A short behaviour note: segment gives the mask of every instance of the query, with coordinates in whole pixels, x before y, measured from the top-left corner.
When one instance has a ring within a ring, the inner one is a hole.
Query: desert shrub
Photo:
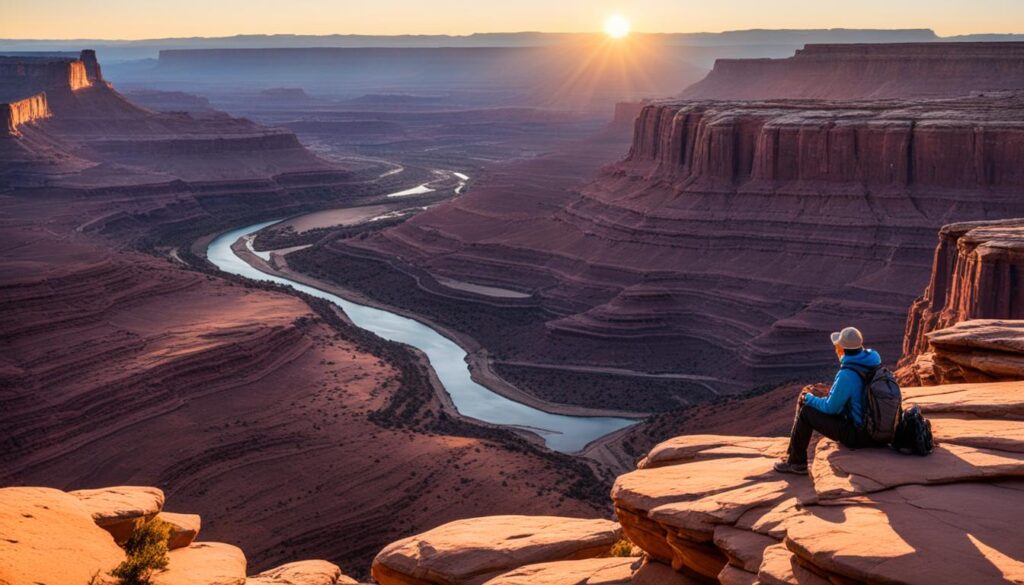
[[[130,536],[123,546],[126,553],[126,559],[110,572],[111,576],[116,577],[118,585],[149,585],[154,573],[166,569],[169,561],[168,554],[168,541],[171,529],[169,524],[156,518],[146,521],[137,521]]]
[[[608,554],[609,557],[630,557],[637,556],[640,554],[635,545],[627,537],[623,536],[611,548]]]

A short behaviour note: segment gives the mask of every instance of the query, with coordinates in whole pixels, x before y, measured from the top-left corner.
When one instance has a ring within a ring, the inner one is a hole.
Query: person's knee
[[[798,417],[802,420],[809,421],[812,415],[811,411],[814,409],[806,404],[802,404],[798,410]]]

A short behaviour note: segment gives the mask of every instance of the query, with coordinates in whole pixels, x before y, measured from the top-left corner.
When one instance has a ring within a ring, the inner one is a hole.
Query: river
[[[381,309],[358,304],[331,293],[279,276],[265,273],[255,268],[234,253],[231,247],[236,241],[277,222],[269,221],[244,227],[222,234],[211,242],[207,250],[208,259],[222,271],[252,279],[274,282],[329,301],[339,306],[356,325],[389,340],[403,343],[415,347],[424,353],[460,414],[493,424],[529,429],[541,436],[549,448],[566,453],[579,452],[591,441],[635,423],[635,420],[611,417],[572,416],[549,413],[509,399],[473,381],[469,371],[466,351],[452,340],[419,321]]]

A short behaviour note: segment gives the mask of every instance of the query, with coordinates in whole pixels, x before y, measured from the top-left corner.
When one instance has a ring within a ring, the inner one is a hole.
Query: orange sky
[[[313,0],[104,0],[98,3],[79,0],[0,0],[0,38],[92,38],[129,39],[189,36],[225,36],[248,33],[461,34],[531,30],[559,32],[598,31],[609,14],[619,12],[631,19],[634,31],[653,32],[719,31],[752,28],[932,28],[943,36],[976,32],[1024,32],[1024,0],[711,0]]]

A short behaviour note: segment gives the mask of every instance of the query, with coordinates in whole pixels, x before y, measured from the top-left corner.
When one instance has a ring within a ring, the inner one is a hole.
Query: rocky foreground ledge
[[[772,462],[786,450],[786,439],[705,436],[679,437],[657,446],[641,463],[641,469],[620,477],[611,492],[625,534],[653,559],[706,580],[734,584],[919,583],[944,584],[1024,582],[1024,541],[1021,537],[1024,506],[1024,381],[993,384],[966,384],[906,389],[906,400],[918,404],[932,420],[938,445],[933,455],[922,458],[879,449],[848,450],[827,439],[816,444],[810,477],[776,475],[771,469]]]
[[[927,458],[880,449],[849,450],[825,438],[813,446],[814,457],[808,477],[774,474],[771,463],[786,450],[785,438],[696,435],[678,437],[655,446],[634,470],[617,478],[611,495],[619,521],[541,516],[491,516],[456,521],[391,544],[377,555],[371,573],[380,585],[689,585],[697,583],[839,585],[862,583],[951,585],[1024,582],[1024,381],[905,388],[905,401],[918,404],[931,420],[938,446]],[[158,517],[173,525],[169,568],[155,576],[156,585],[327,585],[355,583],[328,561],[300,561],[247,578],[244,553],[232,545],[198,542],[199,516],[166,513],[162,493],[155,488],[123,487],[72,492],[29,487],[0,489],[0,584],[85,584],[98,572],[104,574],[125,559],[121,544],[137,520]]]
[[[810,476],[790,476],[773,473],[771,464],[786,451],[785,438],[698,435],[678,437],[654,447],[633,472],[618,477],[611,495],[625,540],[610,548],[619,536],[619,526],[607,521],[519,517],[489,517],[461,521],[391,544],[376,557],[372,574],[382,585],[564,585],[689,584],[693,583],[842,585],[856,583],[917,584],[1024,583],[1024,543],[1020,528],[1024,523],[1024,381],[907,388],[907,401],[918,404],[932,421],[939,446],[930,457],[917,457],[882,449],[848,450],[827,439],[816,443]]]
[[[0,489],[0,583],[7,585],[80,585],[115,582],[106,576],[127,557],[119,545],[125,542],[138,522],[158,518],[171,525],[167,570],[154,575],[153,585],[339,585],[356,584],[355,580],[345,576],[336,565],[325,561],[304,561],[287,564],[253,576],[247,576],[245,554],[238,548],[227,543],[197,542],[201,521],[199,515],[170,513],[163,510],[164,495],[161,490],[150,487],[124,486],[67,492],[42,487],[17,487]]]

